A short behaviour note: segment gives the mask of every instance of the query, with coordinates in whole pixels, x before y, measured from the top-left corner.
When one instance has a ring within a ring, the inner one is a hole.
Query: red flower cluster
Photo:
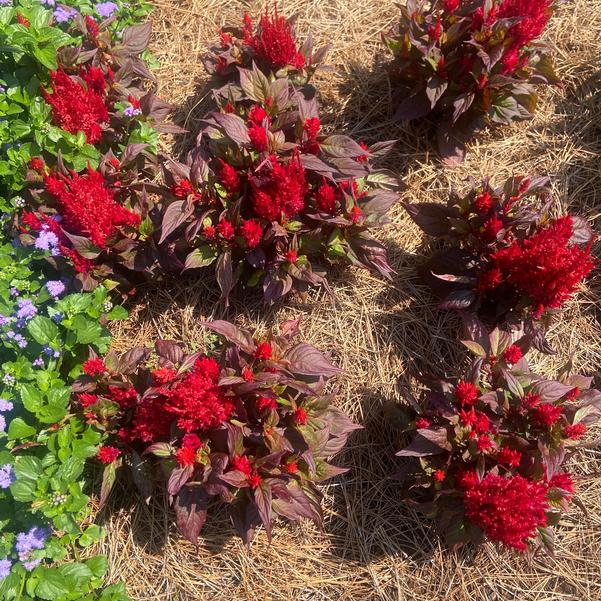
[[[428,117],[439,125],[438,138],[440,152],[451,165],[463,160],[465,152],[463,145],[483,125],[492,126],[530,118],[537,97],[534,91],[535,83],[557,83],[557,78],[546,61],[544,70],[540,61],[541,50],[532,43],[542,34],[553,12],[553,0],[496,0],[492,2],[479,1],[460,4],[459,0],[446,0],[442,2],[420,2],[410,11],[403,11],[398,25],[384,38],[395,58],[391,71],[398,84],[398,96],[401,100],[397,113],[398,119],[414,119]],[[453,145],[448,144],[448,129],[452,131]],[[491,61],[482,59],[483,55],[499,57]],[[511,98],[514,105],[508,109],[507,98]]]
[[[113,463],[121,454],[121,451],[117,448],[110,446],[103,446],[98,449],[97,457],[102,463],[107,464]]]
[[[302,69],[306,62],[305,56],[297,49],[297,42],[292,30],[291,26],[283,16],[278,16],[277,8],[273,17],[266,14],[260,19],[258,31],[253,34],[252,21],[248,15],[244,17],[246,40],[254,51],[256,56],[275,71],[287,66],[291,66],[297,69]]]
[[[140,224],[140,216],[126,209],[115,200],[114,193],[108,185],[101,173],[89,167],[87,173],[82,175],[72,172],[71,177],[53,173],[46,176],[44,181],[45,189],[57,202],[59,213],[63,219],[63,226],[73,233],[88,237],[98,248],[107,249],[107,239],[115,234],[118,228],[125,226],[135,228]]]
[[[501,249],[491,256],[492,265],[502,273],[501,277],[521,292],[528,294],[535,304],[535,315],[539,316],[547,309],[558,308],[570,298],[580,283],[590,272],[595,264],[590,255],[591,243],[583,250],[571,242],[573,234],[572,217],[566,216],[556,220],[530,237],[521,242],[515,241],[508,247]]]
[[[101,375],[106,373],[106,367],[103,360],[100,358],[93,358],[85,361],[83,365],[83,369],[84,373],[90,376],[94,376]]]
[[[52,106],[53,118],[57,125],[74,134],[80,131],[85,132],[87,143],[94,144],[99,142],[102,137],[102,124],[108,122],[109,114],[105,103],[106,83],[105,77],[100,69],[90,66],[85,69],[81,67],[79,75],[83,83],[68,75],[62,70],[51,72],[52,88],[52,94],[42,89],[43,98]]]
[[[107,436],[107,444],[98,453],[99,460],[108,465],[123,454],[136,453],[131,461],[124,461],[124,467],[160,460],[170,496],[176,497],[187,482],[192,482],[206,498],[218,497],[225,502],[235,502],[234,511],[241,509],[259,517],[269,533],[274,513],[289,519],[320,518],[319,508],[315,506],[316,482],[334,468],[328,462],[356,426],[330,402],[332,396],[323,394],[322,385],[298,372],[320,370],[326,380],[338,371],[319,351],[305,344],[291,346],[294,329],[282,330],[282,334],[256,342],[252,335],[227,322],[213,322],[207,326],[226,339],[215,352],[224,364],[206,356],[187,355],[177,343],[163,340],[157,342],[155,349],[159,368],[147,349],[132,349],[125,360],[113,354],[105,361],[116,367],[105,377],[97,359],[87,361],[86,370],[101,377],[81,376],[74,386],[87,391],[75,395],[74,408]],[[196,525],[189,521],[183,528],[184,535],[194,542],[199,534]],[[285,505],[280,512],[278,500],[288,504],[293,497],[300,505]],[[247,541],[248,527],[244,526],[240,531]],[[263,503],[258,498],[259,491],[265,495]]]
[[[464,502],[467,517],[481,528],[490,539],[520,551],[525,551],[537,528],[545,527],[547,523],[546,512],[549,508],[547,497],[547,487],[543,484],[530,481],[521,476],[505,477],[492,474],[487,474],[482,481],[465,489]]]
[[[467,373],[479,375],[475,384],[463,378],[454,387],[450,381],[433,380],[427,383],[431,389],[425,396],[421,411],[410,429],[414,437],[407,448],[397,453],[414,464],[406,467],[414,480],[408,487],[423,502],[434,507],[436,516],[454,544],[479,540],[478,532],[468,527],[458,541],[456,529],[450,526],[466,519],[480,528],[489,539],[523,552],[532,543],[546,544],[536,529],[548,526],[548,518],[566,510],[574,490],[571,475],[557,470],[560,466],[550,467],[545,458],[549,456],[564,457],[564,448],[585,434],[588,425],[601,415],[601,407],[595,406],[586,417],[582,410],[599,391],[591,391],[586,395],[573,383],[585,380],[582,376],[567,374],[563,383],[546,380],[530,371],[521,350],[523,338],[512,344],[509,335],[497,329],[487,336],[480,331],[475,335],[479,343],[469,345],[476,358]]]
[[[305,178],[305,172],[297,153],[288,162],[283,164],[279,162],[277,157],[272,155],[270,159],[271,167],[265,166],[257,176],[251,177],[250,181],[253,192],[253,205],[256,215],[271,222],[292,217],[303,210],[308,187]]]

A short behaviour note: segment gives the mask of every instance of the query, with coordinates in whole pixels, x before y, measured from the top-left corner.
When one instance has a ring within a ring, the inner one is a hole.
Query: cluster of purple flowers
[[[22,563],[23,567],[28,570],[32,570],[40,564],[41,559],[31,558],[32,551],[36,550],[40,550],[44,548],[45,542],[50,534],[49,529],[34,526],[27,532],[18,533],[15,546],[19,559]]]
[[[12,566],[12,562],[7,558],[0,560],[0,581],[5,578],[10,574],[10,571]],[[3,0],[0,0],[0,4],[1,2]]]
[[[107,2],[101,2],[96,5],[96,10],[99,15],[104,18],[107,18],[113,15],[119,8],[117,4],[108,0]]]
[[[0,489],[6,489],[16,480],[13,468],[11,464],[6,464],[0,467]]]
[[[49,280],[46,284],[46,288],[53,298],[56,299],[65,291],[65,285],[62,281],[58,280]]]
[[[29,320],[33,318],[37,314],[38,310],[30,299],[19,299],[18,303],[18,309],[16,313],[17,319],[22,319]]]
[[[127,117],[132,118],[141,114],[142,112],[140,108],[135,107],[131,105],[124,109],[124,115]]]
[[[55,233],[49,230],[47,226],[43,226],[35,241],[34,245],[36,249],[41,250],[50,251],[52,256],[57,256],[60,254],[58,238]]]
[[[7,422],[5,416],[1,413],[12,411],[14,405],[10,401],[0,398],[0,433],[6,431]]]
[[[57,23],[65,23],[71,20],[78,12],[74,9],[70,8],[66,6],[59,6],[53,13],[54,18]]]

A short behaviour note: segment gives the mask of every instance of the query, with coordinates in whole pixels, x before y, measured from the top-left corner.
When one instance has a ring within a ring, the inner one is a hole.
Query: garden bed
[[[455,338],[459,319],[436,308],[436,302],[417,278],[414,264],[429,253],[429,242],[400,206],[393,212],[393,224],[380,233],[396,272],[390,284],[358,270],[341,272],[333,277],[334,298],[313,290],[306,302],[294,301],[265,310],[258,298],[233,297],[227,312],[216,305],[220,294],[208,278],[176,286],[144,290],[128,321],[113,325],[114,345],[120,351],[151,343],[158,337],[181,340],[192,348],[203,343],[200,321],[227,317],[259,332],[284,319],[301,317],[303,339],[333,353],[343,371],[337,403],[365,429],[354,434],[338,462],[352,469],[326,486],[324,531],[307,524],[276,526],[270,545],[262,530],[248,550],[236,537],[225,519],[207,523],[197,549],[176,534],[166,499],[154,498],[147,507],[128,489],[121,490],[111,508],[100,515],[108,534],[98,549],[108,554],[111,580],[124,580],[133,599],[353,599],[514,599],[524,601],[543,599],[593,600],[601,597],[599,535],[601,508],[599,497],[601,455],[593,443],[578,453],[570,466],[577,479],[577,490],[588,515],[574,505],[557,528],[556,559],[538,556],[532,564],[487,544],[476,553],[445,550],[430,524],[399,504],[399,486],[390,479],[392,457],[402,444],[394,429],[395,407],[420,387],[411,375],[424,370],[453,374],[461,359]],[[483,135],[471,146],[465,164],[454,170],[442,169],[417,128],[401,127],[390,122],[392,97],[382,65],[387,59],[380,38],[397,15],[394,2],[300,0],[295,5],[299,37],[311,31],[317,44],[335,42],[327,61],[335,70],[316,74],[327,130],[341,131],[370,143],[393,137],[401,140],[386,165],[400,172],[407,186],[406,201],[443,200],[450,185],[462,190],[465,176],[492,176],[498,184],[514,173],[552,174],[557,213],[569,207],[595,223],[601,201],[601,133],[598,58],[601,51],[601,3],[577,0],[562,7],[545,36],[558,48],[554,58],[564,87],[546,89],[533,122],[504,129],[502,135]],[[222,24],[236,23],[249,3],[193,0],[187,3],[157,1],[151,47],[161,66],[156,70],[160,95],[179,107],[173,120],[193,133],[171,144],[165,135],[164,148],[180,155],[192,146],[205,105],[206,78],[200,58]],[[601,290],[598,274],[594,274],[576,300],[571,300],[548,336],[558,355],[536,355],[535,370],[546,375],[555,374],[572,352],[575,369],[594,375],[601,364],[598,297]],[[255,1],[250,8],[257,15],[263,4]]]

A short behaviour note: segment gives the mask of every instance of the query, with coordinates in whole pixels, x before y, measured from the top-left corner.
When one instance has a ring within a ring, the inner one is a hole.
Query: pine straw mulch
[[[463,356],[455,337],[459,326],[456,316],[438,311],[434,300],[416,279],[414,268],[428,251],[427,242],[399,206],[390,225],[382,234],[398,276],[390,284],[354,269],[338,273],[335,282],[335,300],[313,291],[308,302],[294,301],[267,310],[255,299],[238,299],[226,314],[215,304],[218,295],[210,280],[197,280],[150,290],[142,295],[128,322],[115,328],[115,343],[119,351],[150,342],[158,336],[182,340],[192,347],[202,346],[201,320],[226,316],[252,328],[264,329],[286,318],[303,317],[302,337],[331,352],[346,374],[339,379],[338,403],[366,428],[355,434],[337,463],[352,469],[325,488],[325,526],[322,533],[308,523],[278,525],[271,545],[261,532],[248,550],[235,538],[222,509],[213,508],[198,550],[177,535],[165,498],[145,505],[126,487],[112,514],[102,513],[108,536],[99,550],[109,553],[111,579],[124,579],[135,600],[441,600],[593,600],[601,598],[601,454],[594,444],[579,453],[572,465],[588,516],[575,506],[557,529],[557,558],[539,557],[532,566],[516,556],[500,553],[491,545],[455,553],[444,549],[430,524],[401,506],[398,486],[388,478],[398,464],[394,454],[400,443],[394,428],[394,405],[404,402],[407,391],[419,392],[411,374],[420,369],[452,374]],[[299,0],[285,3],[284,14],[297,10],[299,37],[311,31],[317,43],[335,43],[328,61],[334,71],[321,73],[316,80],[327,127],[367,141],[395,138],[401,140],[388,165],[401,173],[408,186],[406,200],[443,199],[451,185],[461,188],[467,176],[489,176],[498,184],[513,173],[550,174],[559,210],[571,207],[595,221],[601,207],[601,98],[598,63],[601,52],[601,0],[568,1],[553,21],[548,35],[565,87],[542,91],[542,102],[534,121],[482,136],[471,147],[466,164],[455,170],[444,170],[430,151],[422,131],[390,123],[390,90],[382,65],[387,59],[380,40],[397,13],[393,0]],[[238,22],[244,9],[258,15],[263,3],[219,0],[157,0],[152,49],[162,65],[157,71],[161,96],[180,107],[174,119],[192,132],[184,141],[163,140],[165,147],[180,153],[191,145],[206,103],[205,75],[199,59],[220,26]],[[596,274],[552,329],[551,337],[559,351],[558,356],[537,357],[538,369],[551,376],[572,352],[576,368],[597,376],[601,360],[599,313],[595,300],[601,293],[601,281]]]

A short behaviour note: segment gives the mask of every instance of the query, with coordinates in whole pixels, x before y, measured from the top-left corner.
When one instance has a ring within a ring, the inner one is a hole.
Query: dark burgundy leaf
[[[228,137],[229,137],[236,143],[241,145],[250,143],[250,140],[247,127],[243,119],[236,115],[232,114],[213,113],[212,115],[215,120],[223,129]]]
[[[291,348],[285,353],[283,358],[289,362],[289,368],[292,373],[311,376],[320,376],[325,378],[329,378],[343,371],[335,366],[324,356],[324,354],[314,347],[306,343],[300,343]]]
[[[174,508],[176,515],[176,519],[178,528],[184,537],[193,544],[197,544],[199,535],[206,520],[207,514],[206,505],[207,507],[208,496],[205,490],[201,487],[194,486],[190,487],[185,486],[181,489],[174,502]]]
[[[441,204],[433,203],[404,203],[403,205],[409,215],[413,220],[426,234],[437,237],[445,236],[449,233],[450,227],[450,217],[454,216],[454,211]]]
[[[115,461],[105,466],[103,473],[100,496],[99,503],[99,508],[102,508],[106,502],[111,491],[114,485],[116,478],[116,470],[117,466]]]
[[[184,358],[185,354],[181,347],[174,341],[158,339],[155,343],[155,349],[158,356],[167,360],[174,366],[180,365]]]
[[[272,499],[271,489],[267,483],[263,481],[260,486],[254,489],[254,499],[258,512],[258,514],[265,528],[268,541],[271,541],[272,527],[272,513],[271,509]]]
[[[191,477],[195,468],[190,465],[183,467],[175,467],[171,473],[168,483],[167,488],[169,495],[175,496]]]
[[[406,448],[396,453],[397,456],[414,457],[421,457],[439,454],[453,449],[448,440],[448,434],[446,428],[440,428],[436,430],[424,429],[418,430],[414,438]]]
[[[543,402],[554,402],[564,397],[567,393],[571,391],[573,387],[569,385],[566,385],[556,381],[544,380],[534,384],[531,390],[534,393],[540,395]]]
[[[225,339],[239,347],[245,352],[251,354],[255,352],[256,346],[251,335],[247,331],[239,329],[233,324],[226,321],[217,320],[210,322],[204,322],[202,325],[224,337]]]
[[[226,307],[229,303],[229,295],[234,286],[234,276],[233,271],[231,251],[227,250],[221,254],[218,258],[216,266],[216,275],[219,286],[222,293],[222,299],[225,301]]]
[[[175,201],[168,205],[163,216],[161,227],[161,236],[159,240],[159,245],[173,232],[188,219],[191,217],[194,211],[194,205],[186,199],[184,200]]]
[[[149,21],[142,24],[138,24],[127,27],[123,33],[122,41],[127,50],[133,54],[141,54],[146,48],[149,42],[152,29],[152,23]]]
[[[133,373],[142,363],[146,361],[149,356],[151,351],[147,348],[139,347],[129,350],[119,358],[117,370],[121,373],[126,374]]]

